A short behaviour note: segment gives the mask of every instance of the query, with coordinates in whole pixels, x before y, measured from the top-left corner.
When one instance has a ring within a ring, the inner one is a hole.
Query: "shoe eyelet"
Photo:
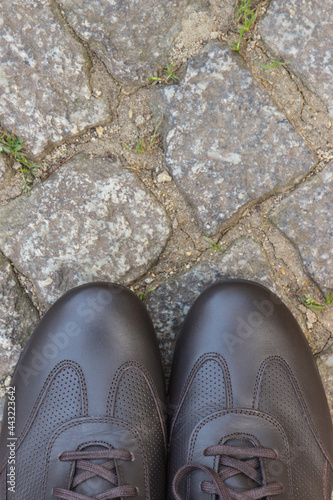
[[[131,452],[130,451],[131,458],[131,462],[134,462],[135,461],[135,457],[133,453]]]

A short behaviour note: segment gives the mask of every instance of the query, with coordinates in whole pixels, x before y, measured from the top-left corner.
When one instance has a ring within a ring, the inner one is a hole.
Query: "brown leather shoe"
[[[177,342],[170,385],[171,424],[169,450],[169,498],[199,500],[216,498],[226,500],[266,499],[287,500],[330,500],[332,488],[332,467],[333,443],[332,424],[326,398],[317,368],[306,340],[293,316],[284,304],[266,288],[251,282],[235,280],[215,284],[206,290],[197,300],[189,312]]]
[[[68,500],[129,498],[159,500],[165,498],[165,437],[163,412],[164,384],[159,351],[152,323],[142,302],[129,290],[115,284],[95,283],[79,287],[65,294],[47,313],[32,336],[18,364],[12,383],[15,390],[16,420],[14,427],[12,423],[14,396],[8,396],[1,434],[0,451],[0,500]]]

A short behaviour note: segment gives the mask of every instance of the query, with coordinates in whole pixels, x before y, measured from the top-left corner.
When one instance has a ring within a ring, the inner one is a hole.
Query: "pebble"
[[[159,183],[171,182],[172,181],[172,177],[166,172],[162,172],[162,173],[158,175],[157,180],[158,184]]]

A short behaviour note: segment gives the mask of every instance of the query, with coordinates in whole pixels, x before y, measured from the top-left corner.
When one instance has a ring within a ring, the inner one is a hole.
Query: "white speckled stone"
[[[22,348],[17,344],[13,344],[6,338],[0,337],[0,379],[3,380],[9,375],[11,376],[13,373],[21,352]]]
[[[232,243],[224,253],[215,249],[212,256],[210,251],[205,253],[202,261],[184,274],[167,282],[149,295],[147,301],[147,305],[157,331],[166,374],[169,376],[176,337],[190,307],[201,292],[210,285],[219,280],[235,278],[251,279],[269,287],[272,291],[276,290],[270,271],[270,266],[259,245],[249,238],[240,238]]]
[[[0,32],[0,122],[4,128],[24,138],[31,154],[39,155],[49,146],[59,143],[65,139],[109,119],[109,109],[106,99],[92,97],[89,79],[89,61],[85,50],[72,34],[62,19],[55,4],[48,0],[2,0],[1,5]]]
[[[80,37],[85,40],[104,62],[113,76],[120,82],[131,86],[147,83],[147,78],[153,75],[156,64],[163,67],[168,61],[168,55],[173,41],[181,29],[181,20],[189,0],[170,1],[154,0],[148,3],[144,0],[74,0],[60,0],[59,2],[69,23]]]
[[[127,283],[145,272],[162,250],[168,238],[170,229],[164,210],[133,172],[125,168],[116,160],[91,159],[81,152],[34,189],[29,197],[21,197],[11,202],[0,211],[0,246],[4,254],[9,257],[17,269],[30,279],[34,285],[38,297],[41,302],[51,304],[63,293],[74,286],[94,280],[106,280]]]
[[[0,191],[2,186],[1,184],[3,180],[5,172],[6,172],[7,166],[4,160],[4,159],[0,153]]]
[[[315,162],[315,158],[285,117],[268,97],[265,91],[256,86],[241,57],[224,44],[212,43],[189,64],[185,78],[179,85],[170,86],[156,92],[156,97],[152,99],[151,105],[157,121],[161,114],[165,115],[165,132],[166,160],[175,181],[188,199],[204,229],[208,233],[216,232],[224,221],[250,200],[257,199],[278,186],[290,184],[292,180],[308,171]]]
[[[212,12],[216,21],[218,29],[225,32],[229,29],[231,23],[235,23],[236,11],[236,4],[234,0],[223,0],[221,3],[221,0],[210,0],[210,4]]]
[[[38,315],[36,310],[19,285],[10,264],[0,252],[0,380],[11,374],[18,359],[21,349],[20,344],[24,343],[30,335],[38,321]]]
[[[292,240],[299,250],[304,262],[312,276],[325,293],[333,289],[333,229],[332,218],[333,196],[333,161],[323,171],[317,174],[301,185],[283,200],[276,210],[270,214],[271,221],[276,225]]]
[[[259,31],[264,41],[276,57],[281,57],[286,61],[290,61],[290,67],[293,72],[297,73],[310,89],[323,99],[327,106],[330,114],[333,116],[333,6],[332,0],[323,1],[313,0],[287,0],[282,2],[278,0],[272,0],[265,15],[259,25]]]
[[[38,322],[39,317],[37,312],[27,295],[23,291],[17,280],[9,261],[0,253],[0,343],[4,348],[6,346],[1,339],[8,339],[9,344],[13,343],[16,344],[21,343],[23,345]]]

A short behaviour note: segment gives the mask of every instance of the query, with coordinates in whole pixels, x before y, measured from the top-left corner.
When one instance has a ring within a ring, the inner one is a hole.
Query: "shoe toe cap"
[[[279,362],[289,370],[297,384],[305,408],[323,442],[327,442],[328,434],[332,436],[332,427],[327,402],[315,361],[308,344],[297,322],[289,310],[278,297],[266,288],[256,283],[239,280],[232,280],[214,284],[201,294],[190,310],[178,339],[176,346],[170,390],[171,404],[176,405],[191,369],[199,358],[206,353],[216,353],[224,358],[230,374],[230,388],[233,398],[233,407],[238,408],[255,408],[258,388],[265,365],[273,360]],[[332,448],[332,438],[326,447]]]
[[[142,301],[128,289],[122,286],[108,283],[92,283],[75,288],[68,292],[53,305],[40,322],[29,341],[21,357],[11,383],[16,386],[16,396],[21,405],[17,420],[17,432],[19,433],[39,396],[50,373],[63,363],[67,361],[80,368],[84,382],[90,415],[105,415],[111,385],[117,371],[121,365],[133,361],[143,366],[154,380],[159,398],[162,402],[164,398],[164,382],[156,336],[150,318]]]

